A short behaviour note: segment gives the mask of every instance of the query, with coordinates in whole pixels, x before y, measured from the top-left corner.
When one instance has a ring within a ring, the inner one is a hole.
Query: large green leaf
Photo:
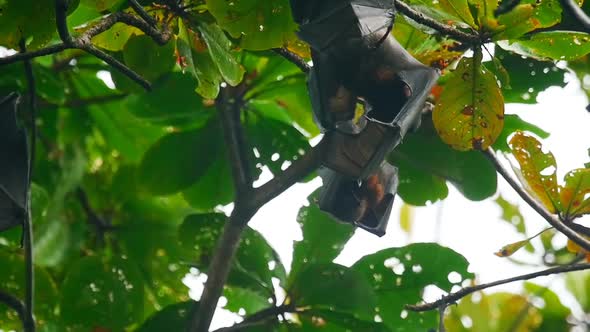
[[[494,56],[501,61],[502,65],[509,74],[509,87],[503,84],[502,89],[502,93],[506,103],[536,103],[537,95],[551,86],[565,86],[564,76],[567,70],[558,68],[553,62],[545,61],[539,61],[529,58],[524,59],[522,56],[506,51],[501,48],[496,47]],[[494,66],[486,66],[498,76],[498,69]]]
[[[139,182],[150,192],[161,195],[174,193],[188,188],[201,177],[215,160],[219,151],[218,147],[222,142],[218,127],[215,121],[210,121],[205,127],[193,130],[171,133],[158,140],[145,154],[141,162],[139,170]]]
[[[534,298],[538,298],[543,300],[544,305],[538,308],[542,317],[542,324],[535,330],[540,332],[545,331],[565,331],[569,329],[570,325],[567,320],[571,313],[571,309],[562,304],[557,294],[552,291],[547,287],[543,287],[526,281],[524,285],[525,290]]]
[[[90,256],[82,259],[69,269],[62,286],[60,305],[62,317],[65,323],[77,328],[90,329],[96,329],[101,328],[105,329],[122,330],[128,325],[140,320],[143,315],[144,287],[139,272],[129,260],[114,257],[108,261],[103,261],[100,257]]]
[[[173,72],[166,75],[154,83],[150,92],[143,92],[130,96],[126,101],[126,106],[133,115],[149,121],[153,123],[179,125],[203,125],[207,119],[211,117],[214,113],[214,108],[206,106],[202,97],[195,93],[195,84],[194,80],[187,76],[177,72]]]
[[[397,191],[405,201],[414,205],[425,205],[428,201],[433,202],[445,198],[448,192],[445,181],[447,181],[454,185],[466,198],[473,200],[482,200],[495,194],[497,185],[497,176],[493,165],[480,153],[476,151],[470,151],[464,152],[455,150],[443,143],[435,131],[432,122],[429,117],[424,117],[420,128],[417,132],[409,134],[401,145],[390,154],[388,160],[398,167],[400,171],[400,184]]]
[[[291,298],[290,300],[298,306],[304,307],[311,306],[312,308],[327,309],[331,311],[352,313],[357,317],[368,319],[375,317],[373,309],[377,303],[377,299],[371,285],[362,273],[356,270],[332,263],[313,263],[305,266],[298,274],[289,290]]]
[[[261,235],[252,229],[248,228],[243,235],[240,246],[233,263],[233,267],[228,280],[228,285],[252,290],[267,296],[273,293],[272,277],[277,278],[282,283],[286,278],[286,272],[277,254]],[[217,241],[227,220],[226,215],[212,213],[210,214],[195,214],[187,216],[180,228],[178,234],[181,245],[184,249],[185,253],[190,259],[191,264],[205,273],[211,258],[212,252],[216,246]]]
[[[567,288],[570,292],[577,300],[581,306],[585,313],[586,312],[590,311],[590,271],[577,271],[565,274],[565,284]]]
[[[157,312],[148,318],[135,332],[150,332],[173,331],[183,331],[187,329],[188,320],[193,311],[198,307],[198,302],[191,301],[187,302],[183,302],[170,305]]]
[[[22,37],[25,39],[32,38],[28,47],[32,49],[41,47],[48,43],[56,32],[55,13],[55,3],[51,0],[19,0],[17,1],[4,1],[0,2],[0,14],[4,23],[0,25],[0,45],[12,49],[19,49],[19,43]],[[34,17],[35,19],[34,24],[30,19]]]
[[[293,36],[296,26],[292,19],[289,2],[288,0],[277,0],[273,1],[259,0],[237,0],[229,2],[221,0],[206,0],[207,8],[216,19],[219,25],[230,33],[235,38],[241,38],[241,46],[246,49],[257,50],[263,50],[275,47],[281,47]]]
[[[237,61],[231,51],[232,44],[218,25],[214,24],[200,23],[198,27],[202,37],[206,44],[211,58],[217,67],[221,75],[227,83],[233,86],[239,84],[242,79],[245,70],[242,67]]]
[[[45,269],[34,267],[35,281],[34,279],[35,287],[34,299],[35,307],[35,315],[39,329],[45,328],[47,324],[58,320],[55,309],[57,304],[58,291],[54,282]],[[14,296],[23,301],[25,293],[25,261],[21,250],[11,252],[1,247],[0,254],[0,266],[2,266],[2,271],[0,274],[0,290]],[[0,302],[0,328],[4,330],[20,330],[22,326],[18,315],[4,304]]]
[[[302,229],[303,239],[294,244],[293,258],[290,275],[290,283],[296,278],[299,272],[308,264],[330,263],[337,257],[353,234],[355,229],[349,224],[342,224],[320,210],[317,204],[318,191],[308,197],[308,205],[301,208],[297,217],[297,221]]]
[[[175,62],[174,53],[175,49],[174,44],[170,42],[163,46],[160,46],[147,35],[141,35],[137,36],[132,36],[127,42],[123,50],[123,57],[126,65],[148,80],[151,81],[156,79],[165,73],[169,72],[173,67]]]
[[[560,22],[562,15],[562,9],[558,0],[524,0],[517,6],[507,13],[500,15],[497,20],[498,27],[494,27],[497,32],[491,37],[495,40],[515,39],[533,30],[550,27]]]
[[[503,129],[500,135],[496,141],[493,146],[494,149],[504,152],[510,152],[510,148],[508,145],[508,140],[509,136],[518,131],[527,131],[533,133],[541,138],[545,138],[549,137],[549,133],[540,128],[535,125],[525,121],[521,119],[518,115],[510,114],[506,114],[505,116]]]
[[[548,59],[557,60],[563,60],[567,61],[576,59],[590,53],[590,34],[582,32],[564,31],[547,31],[537,33],[525,38],[511,42],[499,42],[498,45],[505,49],[524,56],[542,60]]]
[[[432,312],[421,314],[405,311],[403,307],[407,304],[414,304],[421,301],[424,288],[429,285],[434,285],[445,291],[449,292],[453,286],[460,285],[466,279],[473,279],[474,275],[467,270],[468,262],[463,256],[448,248],[432,243],[415,243],[405,247],[385,249],[362,258],[351,267],[364,275],[372,285],[378,301],[375,312],[387,326],[396,331],[422,331],[436,327],[436,313]]]
[[[469,295],[461,300],[458,305],[450,307],[450,311],[445,318],[445,325],[449,331],[465,332],[469,331],[488,332],[503,332],[507,331],[524,332],[528,332],[535,331],[540,325],[542,317],[537,309],[528,302],[526,297],[517,294],[503,293],[497,293],[489,295],[482,293],[478,293],[477,298],[473,295]],[[494,316],[494,320],[489,318]]]
[[[504,104],[501,92],[496,82],[496,77],[481,64],[481,51],[476,51],[476,55],[472,58],[463,58],[455,71],[452,72],[443,86],[443,91],[437,101],[433,115],[433,121],[437,130],[444,142],[459,150],[484,150],[495,142],[502,130],[504,114]]]

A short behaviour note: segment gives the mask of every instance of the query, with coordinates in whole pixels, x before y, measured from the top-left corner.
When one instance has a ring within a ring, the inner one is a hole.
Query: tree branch
[[[25,325],[26,317],[26,313],[27,311],[24,304],[17,298],[10,294],[4,292],[4,291],[0,290],[0,302],[3,303],[16,312],[24,326]]]
[[[34,309],[34,278],[33,237],[33,232],[31,206],[31,194],[30,190],[32,181],[34,163],[36,156],[36,145],[37,131],[36,122],[37,104],[35,79],[30,59],[24,62],[25,75],[27,79],[27,85],[30,113],[30,146],[28,172],[28,185],[26,213],[23,224],[23,238],[25,261],[25,304],[26,314],[23,322],[25,332],[35,332]],[[20,51],[24,53],[26,50],[25,39],[20,39]]]
[[[590,241],[571,228],[545,209],[540,203],[518,184],[516,181],[501,164],[497,158],[493,150],[490,148],[483,153],[492,162],[496,169],[525,202],[530,206],[552,226],[586,251],[590,252]]]
[[[484,284],[474,286],[466,287],[456,292],[443,297],[441,299],[434,302],[416,305],[405,305],[406,309],[417,312],[429,311],[437,309],[442,305],[447,305],[452,304],[464,297],[475,292],[492,287],[513,282],[533,279],[538,277],[561,273],[584,270],[590,269],[590,264],[586,263],[587,264],[569,265],[556,267],[532,273],[521,275]]]
[[[119,22],[138,28],[160,45],[166,44],[170,39],[172,35],[166,26],[160,31],[149,23],[128,13],[122,12],[118,12],[107,16],[84,32],[84,33],[75,38],[70,35],[67,28],[67,2],[64,0],[56,0],[56,23],[58,32],[62,43],[52,45],[42,49],[31,52],[22,53],[18,53],[14,55],[0,58],[0,65],[3,65],[47,55],[58,53],[67,49],[80,49],[102,60],[111,66],[115,68],[146,89],[150,89],[150,83],[138,74],[113,57],[93,46],[91,42],[92,38],[101,33],[108,30],[115,24]]]
[[[448,25],[439,22],[413,9],[407,4],[400,0],[395,0],[395,6],[397,10],[409,18],[421,24],[436,30],[443,34],[448,36],[458,41],[471,44],[476,44],[481,43],[484,37],[474,34],[466,33]]]
[[[311,70],[311,68],[303,58],[285,48],[275,48],[272,50],[294,64],[301,69],[302,72],[307,73]]]
[[[138,0],[128,0],[128,2],[131,8],[147,23],[153,27],[155,27],[157,23],[155,19],[151,16],[145,10],[137,1]]]
[[[581,24],[586,31],[590,31],[590,18],[578,5],[576,1],[572,0],[560,0],[562,6]]]
[[[247,317],[241,322],[229,327],[226,327],[215,330],[214,332],[227,332],[240,331],[248,327],[251,327],[259,325],[269,320],[287,312],[292,312],[296,309],[293,304],[282,304],[284,305],[270,307],[257,312],[252,315]]]

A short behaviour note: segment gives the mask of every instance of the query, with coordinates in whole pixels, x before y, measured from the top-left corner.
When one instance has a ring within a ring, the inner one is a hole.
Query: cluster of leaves
[[[160,25],[169,25],[174,35],[169,43],[160,47],[139,29],[118,23],[91,41],[154,84],[151,92],[144,92],[120,72],[76,49],[33,60],[39,101],[38,140],[32,190],[35,246],[36,316],[40,331],[148,331],[181,330],[194,307],[182,279],[205,273],[225,218],[218,208],[232,202],[234,192],[215,101],[222,82],[238,87],[241,119],[250,147],[250,166],[259,173],[266,167],[275,175],[310,149],[309,140],[319,133],[312,119],[304,72],[268,50],[282,46],[305,57],[308,51],[297,39],[287,0],[192,1],[141,2]],[[504,102],[534,103],[537,94],[552,85],[563,85],[565,71],[546,59],[573,61],[581,78],[588,71],[589,35],[580,32],[542,31],[559,23],[563,16],[557,0],[522,1],[513,11],[494,17],[497,1],[461,0],[427,1],[413,0],[411,6],[462,31],[485,33],[496,46],[492,61],[484,62],[484,50],[476,49],[473,56],[459,59],[466,47],[412,21],[397,17],[393,35],[423,63],[448,66],[435,92],[437,106],[432,116],[426,114],[422,127],[388,157],[400,170],[399,196],[409,204],[422,205],[446,198],[449,182],[470,200],[484,200],[496,192],[496,171],[489,161],[477,151],[463,151],[492,147],[508,152],[507,138],[519,129],[545,136],[543,131],[513,115],[504,114]],[[335,223],[315,207],[313,199],[298,215],[304,239],[294,245],[293,263],[289,272],[262,236],[248,228],[225,289],[226,309],[246,317],[275,304],[279,287],[287,294],[284,305],[296,312],[285,321],[270,315],[258,330],[413,331],[436,327],[436,313],[417,314],[403,310],[405,304],[420,302],[425,286],[434,285],[447,292],[475,276],[467,270],[467,261],[455,251],[433,244],[416,244],[400,248],[390,248],[364,257],[349,268],[332,262],[354,232],[349,226]],[[467,316],[478,331],[505,331],[506,325],[480,326],[523,312],[521,331],[560,331],[569,313],[550,290],[530,284],[526,291],[545,300],[543,309],[525,295],[503,294],[468,298],[451,311],[445,324],[458,331],[468,327]],[[529,137],[518,133],[510,140],[529,188],[551,210],[570,220],[588,211],[587,169],[570,172],[561,187],[544,170],[556,162]],[[32,51],[56,41],[54,1],[48,0],[0,1],[0,15],[8,24],[0,26],[0,46],[15,50],[22,37]],[[24,289],[23,251],[19,248],[20,229],[0,233],[0,290],[22,297]],[[68,28],[76,34],[84,32],[109,13],[129,10],[125,0],[69,1]],[[0,96],[15,91],[26,93],[26,80],[21,63],[0,66]],[[0,330],[21,329],[17,314],[0,303]],[[571,288],[588,299],[588,275],[572,277]],[[21,104],[23,114],[29,105]]]

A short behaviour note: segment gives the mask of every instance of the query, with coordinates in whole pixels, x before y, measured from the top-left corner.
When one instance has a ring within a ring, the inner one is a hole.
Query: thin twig
[[[276,306],[267,308],[257,312],[252,315],[247,317],[241,322],[229,327],[226,327],[215,330],[214,332],[227,332],[240,331],[246,328],[260,325],[265,323],[271,319],[276,319],[278,316],[288,312],[292,312],[296,309],[291,303],[286,305]]]
[[[275,48],[272,50],[294,64],[301,69],[302,72],[307,73],[311,70],[311,68],[307,62],[301,57],[285,48]]]
[[[16,297],[1,290],[0,291],[0,302],[5,304],[7,306],[15,311],[19,317],[19,318],[23,324],[23,326],[25,325],[26,317],[26,313],[27,311],[24,304],[17,298]]]
[[[439,332],[446,332],[446,329],[444,324],[444,320],[445,312],[447,308],[448,304],[444,303],[438,308],[439,314]]]
[[[475,292],[492,287],[513,282],[533,279],[538,277],[561,273],[584,270],[590,269],[590,264],[586,263],[584,264],[561,266],[548,269],[532,273],[517,276],[488,283],[474,286],[466,287],[456,292],[443,297],[441,299],[434,302],[416,305],[405,305],[406,309],[413,311],[420,312],[434,310],[445,304],[452,304],[464,297]]]
[[[590,31],[590,18],[578,5],[576,1],[572,0],[560,0],[562,5],[583,27],[586,31]]]
[[[36,122],[37,104],[35,78],[30,60],[26,60],[24,63],[25,74],[27,79],[27,85],[30,113],[30,149],[28,171],[28,185],[26,213],[23,225],[23,239],[25,259],[25,305],[26,313],[24,323],[24,330],[27,332],[35,332],[34,309],[34,268],[33,245],[33,237],[31,193],[30,189],[32,181],[34,163],[36,156],[36,145],[37,131]],[[20,39],[20,51],[26,53],[25,39]]]
[[[67,14],[67,4],[65,0],[56,0],[56,23],[58,32],[62,42],[33,52],[19,53],[9,56],[0,59],[0,65],[10,64],[15,62],[22,61],[42,56],[58,53],[67,49],[80,49],[100,59],[120,71],[125,75],[147,89],[150,89],[150,83],[128,67],[113,57],[93,46],[91,42],[92,38],[99,34],[108,30],[115,24],[119,22],[138,28],[160,45],[166,44],[170,39],[172,35],[166,26],[161,31],[151,25],[145,21],[128,13],[122,12],[114,13],[104,18],[76,38],[72,37],[68,31],[66,22]]]
[[[145,10],[137,1],[138,0],[128,0],[129,5],[130,5],[137,14],[147,23],[154,27],[155,27],[157,23],[155,19],[150,15]]]
[[[494,165],[496,169],[527,204],[530,206],[552,226],[582,248],[589,252],[590,252],[590,241],[571,228],[545,209],[539,202],[517,183],[515,179],[511,176],[497,158],[493,150],[490,148],[482,153],[489,158]]]
[[[483,38],[479,35],[466,33],[448,25],[439,22],[413,9],[407,4],[400,0],[395,0],[395,6],[397,10],[409,18],[421,24],[436,30],[443,34],[448,36],[458,41],[470,44],[476,44],[481,43]]]

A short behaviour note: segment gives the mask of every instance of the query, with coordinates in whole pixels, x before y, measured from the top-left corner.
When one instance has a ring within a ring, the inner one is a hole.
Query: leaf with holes
[[[558,0],[524,0],[517,6],[507,13],[498,16],[497,21],[499,26],[495,29],[492,39],[497,41],[500,40],[511,40],[522,36],[527,33],[538,29],[550,27],[560,22],[562,15],[562,10]]]
[[[496,82],[496,77],[481,64],[481,53],[477,52],[473,58],[463,58],[455,71],[451,73],[444,85],[441,95],[437,102],[433,115],[434,124],[436,129],[443,141],[458,150],[484,150],[494,143],[502,130],[504,115],[504,104],[501,92]]]
[[[65,277],[61,290],[60,308],[63,321],[74,329],[85,330],[96,328],[103,328],[122,331],[127,326],[135,322],[143,317],[144,293],[144,286],[140,272],[135,266],[125,259],[115,257],[105,263],[100,257],[89,256],[82,259],[69,269]]]
[[[497,44],[504,49],[525,56],[541,60],[545,60],[549,59],[556,60],[563,60],[567,61],[579,58],[590,53],[590,34],[582,32],[564,31],[548,31],[536,33],[529,37],[512,42],[502,41]]]
[[[555,159],[552,153],[542,151],[541,143],[531,136],[526,135],[522,132],[517,132],[510,141],[510,147],[514,156],[520,165],[520,169],[515,170],[526,190],[548,209],[552,213],[562,211],[562,207],[559,194],[559,189],[556,176],[557,166]]]
[[[590,169],[585,168],[583,169],[579,169],[573,170],[567,173],[564,179],[564,184],[561,189],[560,194],[563,217],[569,220],[585,214],[590,214]]]
[[[296,278],[297,274],[308,264],[332,262],[340,253],[348,241],[354,233],[354,227],[348,224],[339,223],[326,213],[320,210],[317,204],[318,190],[308,197],[308,206],[304,206],[300,209],[297,217],[297,221],[302,229],[303,235],[303,239],[295,243],[294,247],[292,264],[291,268],[290,279]]]
[[[407,331],[425,331],[436,326],[437,313],[433,312],[423,313],[408,312],[403,308],[407,304],[414,304],[422,300],[422,296],[425,286],[434,285],[445,291],[449,292],[453,286],[462,284],[464,280],[475,278],[474,274],[467,271],[469,263],[463,256],[448,248],[432,243],[416,243],[403,247],[385,249],[373,254],[365,256],[353,265],[352,269],[364,274],[371,284],[379,302],[375,308],[375,314],[379,315],[383,322],[395,332],[399,326],[413,326]]]

